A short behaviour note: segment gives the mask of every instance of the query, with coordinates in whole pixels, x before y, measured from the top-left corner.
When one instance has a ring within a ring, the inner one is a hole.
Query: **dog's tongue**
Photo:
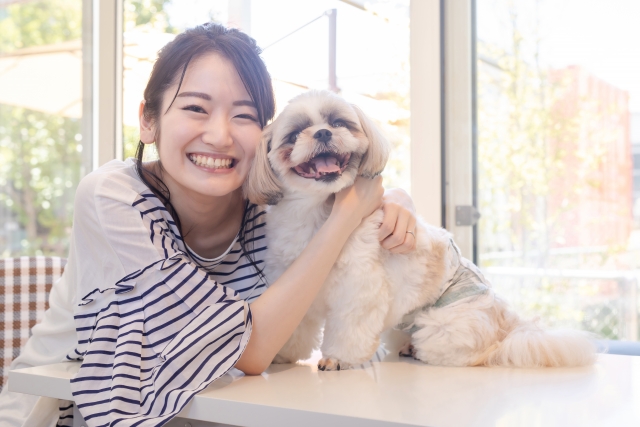
[[[313,163],[318,173],[333,173],[340,172],[340,167],[338,159],[332,156],[328,156],[326,157],[318,157],[313,159],[308,163]]]

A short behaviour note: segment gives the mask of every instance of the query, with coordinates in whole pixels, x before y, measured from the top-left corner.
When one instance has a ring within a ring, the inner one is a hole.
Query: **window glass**
[[[3,257],[48,254],[66,257],[73,212],[73,198],[77,184],[82,175],[82,161],[83,139],[81,130],[82,106],[82,2],[70,0],[4,2],[0,6],[0,253]]]
[[[359,2],[324,1],[302,2],[291,0],[279,0],[272,2],[254,2],[252,6],[252,34],[265,49],[263,56],[274,81],[278,108],[282,109],[290,98],[309,89],[326,89],[330,87],[329,74],[329,17],[325,13],[335,9],[337,26],[336,60],[337,88],[340,95],[362,108],[381,128],[395,147],[384,173],[385,186],[410,189],[409,146],[409,1],[373,1],[361,2],[365,10],[351,5]],[[287,10],[286,14],[279,13],[280,10]]]
[[[526,314],[541,315],[548,324],[586,329],[612,339],[638,340],[638,288],[640,261],[640,228],[634,218],[634,204],[639,207],[640,187],[632,156],[639,132],[640,96],[640,25],[640,3],[633,0],[613,0],[606,2],[571,0],[537,1],[477,0],[478,158],[478,196],[482,217],[479,223],[479,262],[499,291]]]
[[[409,188],[409,0],[389,1],[345,2],[334,0],[320,0],[305,2],[291,0],[255,1],[238,1],[229,6],[230,2],[186,0],[176,1],[139,1],[125,0],[124,67],[124,93],[125,157],[133,155],[138,141],[138,107],[157,49],[174,37],[175,33],[210,20],[241,28],[255,38],[264,51],[262,56],[273,79],[278,111],[282,109],[291,98],[309,89],[329,89],[329,11],[336,9],[336,79],[338,92],[348,100],[357,104],[377,122],[392,142],[395,148],[385,173],[385,185]],[[147,14],[143,6],[151,2],[157,13]]]

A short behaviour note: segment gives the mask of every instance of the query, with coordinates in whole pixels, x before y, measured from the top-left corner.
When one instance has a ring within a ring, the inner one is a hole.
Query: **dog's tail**
[[[595,342],[588,333],[574,330],[549,330],[542,327],[534,321],[518,319],[504,338],[485,352],[485,356],[480,359],[478,364],[489,366],[503,366],[528,368],[539,367],[570,367],[591,365],[595,362],[597,348]],[[517,315],[510,313],[512,319]]]

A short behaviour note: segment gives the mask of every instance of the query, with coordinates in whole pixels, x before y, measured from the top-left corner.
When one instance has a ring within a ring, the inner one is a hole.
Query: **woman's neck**
[[[240,189],[223,196],[214,196],[204,195],[184,188],[165,174],[162,178],[170,193],[170,201],[180,220],[181,230],[185,243],[198,255],[205,258],[214,258],[224,253],[233,241],[241,226],[245,203]]]
[[[185,194],[179,194],[177,198],[172,196],[172,203],[180,218],[184,241],[198,255],[205,258],[215,258],[224,253],[233,241],[241,226],[244,209],[244,202],[240,191],[236,191],[228,195],[219,197],[209,197],[202,199]]]

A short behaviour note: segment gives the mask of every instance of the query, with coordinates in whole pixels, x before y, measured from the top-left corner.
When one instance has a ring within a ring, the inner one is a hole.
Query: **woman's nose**
[[[233,142],[230,131],[229,124],[225,117],[219,116],[212,116],[208,123],[202,138],[203,142],[217,148],[224,148],[233,144]]]

